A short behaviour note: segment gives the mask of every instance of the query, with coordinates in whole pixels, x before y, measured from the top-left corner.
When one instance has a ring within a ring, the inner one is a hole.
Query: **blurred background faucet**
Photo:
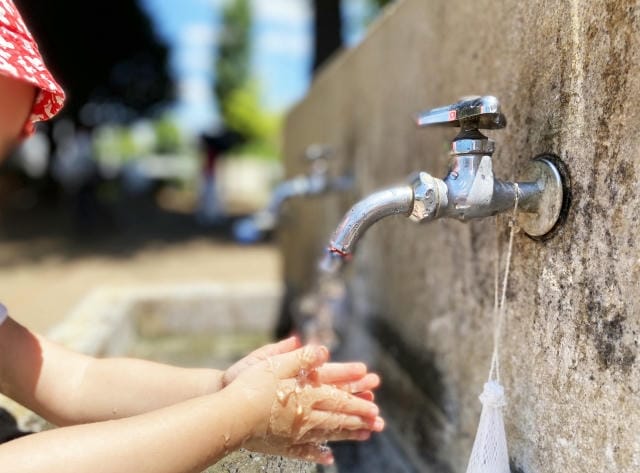
[[[233,225],[233,236],[237,241],[248,243],[260,240],[277,227],[281,214],[283,204],[288,200],[295,197],[303,197],[320,195],[335,191],[349,191],[353,185],[353,177],[348,175],[338,176],[331,176],[329,172],[329,160],[333,152],[332,148],[326,145],[312,144],[305,150],[304,157],[309,163],[309,170],[307,174],[294,177],[279,184],[274,190],[267,206],[263,209],[248,217],[241,219]]]
[[[320,265],[322,271],[335,272],[352,257],[357,243],[370,226],[386,216],[403,215],[416,222],[428,222],[438,218],[453,218],[463,221],[490,216],[513,209],[517,195],[519,212],[523,213],[518,225],[529,235],[535,238],[542,238],[551,232],[559,218],[567,197],[563,187],[561,163],[551,155],[538,157],[532,160],[522,181],[512,182],[501,180],[494,176],[492,161],[495,143],[479,131],[505,128],[507,122],[505,116],[501,113],[499,101],[493,96],[476,96],[464,98],[454,104],[421,112],[415,117],[418,127],[439,126],[460,127],[459,133],[451,142],[449,170],[444,179],[435,178],[425,172],[418,172],[410,176],[406,184],[377,191],[364,198],[350,209],[341,221],[332,237],[326,254]]]

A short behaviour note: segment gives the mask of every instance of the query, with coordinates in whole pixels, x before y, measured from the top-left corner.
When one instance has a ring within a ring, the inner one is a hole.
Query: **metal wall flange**
[[[569,177],[566,167],[559,157],[551,154],[542,154],[532,159],[524,174],[522,181],[529,182],[536,182],[541,191],[541,195],[537,203],[536,209],[523,209],[518,218],[518,226],[532,239],[541,241],[551,238],[564,221],[570,204],[570,184]]]

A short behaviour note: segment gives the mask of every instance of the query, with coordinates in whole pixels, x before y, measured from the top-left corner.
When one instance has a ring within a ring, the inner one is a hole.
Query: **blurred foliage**
[[[222,16],[223,30],[219,44],[215,66],[216,72],[215,94],[218,102],[224,127],[231,132],[241,137],[228,151],[232,154],[249,154],[276,159],[280,154],[279,140],[281,121],[281,117],[265,110],[260,101],[260,88],[256,81],[250,78],[251,35],[250,33],[252,21],[250,0],[229,0],[224,8]]]
[[[364,24],[363,25],[366,29],[380,14],[383,9],[388,5],[395,2],[395,0],[368,0],[371,6],[371,10],[368,15],[365,16],[363,20]]]
[[[155,134],[156,143],[155,144],[155,151],[161,154],[176,153],[182,150],[185,144],[179,127],[175,121],[168,116],[164,116],[153,123]]]
[[[395,0],[370,0],[376,7],[380,8],[380,9],[393,2]]]
[[[225,6],[222,15],[223,28],[218,48],[215,69],[216,74],[215,93],[218,103],[221,104],[222,118],[226,123],[225,104],[236,90],[245,87],[249,79],[250,59],[250,42],[251,12],[249,0],[231,0]]]
[[[37,41],[47,64],[67,93],[67,103],[62,113],[77,122],[82,108],[88,103],[102,106],[100,114],[91,116],[98,121],[129,121],[137,119],[139,115],[155,110],[159,105],[173,99],[174,89],[167,70],[168,47],[155,36],[150,19],[135,0],[111,0],[104,2],[81,0],[14,0]]]
[[[237,132],[245,138],[246,142],[239,147],[242,152],[276,158],[280,156],[279,135],[282,121],[280,115],[269,113],[261,106],[259,88],[255,82],[251,81],[241,88],[235,89],[229,96],[223,105],[223,110],[228,128]]]
[[[138,157],[140,153],[130,128],[118,125],[112,125],[99,127],[94,133],[94,145],[96,153],[95,158],[103,164],[112,167],[117,168],[126,162]]]
[[[193,158],[195,153],[183,136],[178,125],[170,115],[165,115],[155,121],[138,123],[133,126],[114,124],[101,126],[95,129],[93,134],[95,153],[95,158],[101,163],[109,167],[116,168],[130,161],[154,154],[161,155],[179,155],[189,159]]]

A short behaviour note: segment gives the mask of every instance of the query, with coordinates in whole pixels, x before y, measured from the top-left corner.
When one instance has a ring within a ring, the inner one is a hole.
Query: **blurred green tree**
[[[227,127],[241,135],[245,140],[236,147],[242,153],[271,158],[277,158],[280,154],[280,145],[279,134],[281,126],[281,115],[267,112],[260,102],[260,92],[258,84],[254,81],[250,81],[240,88],[233,90],[223,105],[224,114]]]
[[[392,3],[395,0],[369,0],[380,9],[384,7],[388,4]]]
[[[178,125],[175,120],[168,115],[166,115],[161,117],[153,123],[156,141],[155,150],[157,153],[166,154],[176,153],[180,151],[184,145],[182,135]]]
[[[230,0],[224,7],[222,17],[223,29],[219,44],[215,66],[216,73],[215,94],[225,128],[240,137],[231,147],[230,151],[241,154],[249,154],[265,157],[278,157],[280,153],[279,136],[281,119],[279,115],[268,112],[260,103],[260,85],[251,77],[250,70],[251,44],[251,28],[252,20],[250,0]]]
[[[168,48],[154,33],[151,21],[136,0],[110,0],[103,3],[83,0],[14,0],[37,41],[46,62],[67,93],[68,100],[62,114],[79,122],[83,108],[88,104],[95,105],[84,109],[83,122],[127,122],[156,109],[173,98],[174,90],[167,68]]]
[[[249,79],[250,59],[250,42],[251,12],[249,0],[231,0],[225,5],[222,15],[223,28],[219,43],[215,65],[215,95],[219,104],[223,121],[227,123],[226,110],[229,108],[225,105],[236,90],[246,87]]]

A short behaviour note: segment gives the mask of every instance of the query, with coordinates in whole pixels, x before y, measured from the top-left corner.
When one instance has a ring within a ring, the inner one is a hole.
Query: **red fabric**
[[[23,131],[24,137],[32,134],[34,130],[33,126],[34,122],[51,119],[62,108],[65,98],[65,93],[47,69],[40,54],[36,43],[26,26],[19,12],[11,0],[0,0],[0,74],[23,81],[35,86],[38,90],[31,113]]]

